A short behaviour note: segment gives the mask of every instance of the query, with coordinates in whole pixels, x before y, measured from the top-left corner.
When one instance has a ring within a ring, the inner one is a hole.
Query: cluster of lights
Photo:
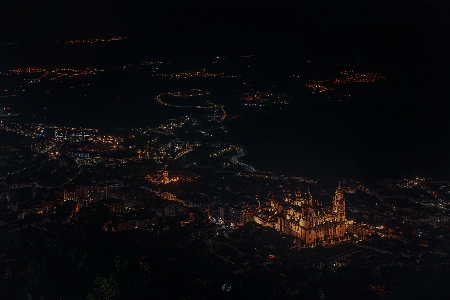
[[[175,201],[185,206],[192,207],[192,203],[189,201],[185,201],[177,197],[173,194],[168,192],[162,192],[159,190],[152,189],[148,187],[144,186],[141,185],[140,188],[149,192],[153,193],[158,196],[165,200],[174,201]]]
[[[236,149],[236,147],[235,146],[231,146],[227,148],[225,148],[210,154],[210,157],[216,157],[222,155],[227,152],[229,152]]]
[[[282,94],[278,93],[267,93],[257,92],[255,93],[245,93],[241,99],[245,101],[249,101],[254,102],[266,104],[289,104],[289,102],[287,98],[287,94],[283,93]]]
[[[12,127],[7,126],[5,129],[27,137],[36,138],[41,138],[46,136],[45,131],[50,129],[52,133],[51,139],[47,140],[45,144],[40,145],[36,143],[34,150],[40,153],[46,153],[58,155],[58,153],[53,150],[64,143],[88,141],[93,143],[93,146],[97,149],[94,151],[113,151],[124,139],[118,136],[104,135],[98,135],[98,129],[82,128],[77,128],[53,126],[48,127],[44,125],[39,125],[21,126],[16,124],[16,126]],[[78,149],[81,150],[93,152],[93,149],[85,149],[89,146],[85,146],[84,149]]]
[[[154,176],[147,175],[146,178],[145,176],[146,181],[157,184],[167,184],[171,182],[176,182],[182,180],[182,178],[178,177],[166,178],[166,177],[160,175]]]
[[[225,73],[209,73],[205,70],[207,69],[203,69],[199,71],[190,71],[174,73],[162,74],[156,74],[155,76],[163,77],[168,78],[177,78],[181,79],[197,77],[218,77],[223,75]]]
[[[215,105],[211,108],[214,110],[214,114],[207,116],[208,117],[208,121],[216,121],[220,122],[224,121],[227,116],[227,114],[224,106],[217,106],[214,104],[210,102],[213,105]],[[222,113],[219,113],[220,112]],[[217,114],[218,113],[220,114]]]
[[[253,166],[249,165],[246,164],[239,161],[239,157],[240,158],[246,155],[243,149],[239,147],[236,147],[237,154],[233,156],[230,158],[230,162],[233,164],[239,165],[243,167],[249,172],[256,172],[256,170]]]
[[[91,43],[106,42],[121,41],[127,39],[127,37],[122,37],[118,36],[109,39],[97,38],[88,39],[84,40],[70,40],[65,42],[69,44],[86,43]]]
[[[204,106],[200,105],[181,105],[171,104],[166,102],[161,98],[163,97],[168,95],[168,96],[180,98],[200,97],[203,96],[211,94],[209,92],[196,89],[195,89],[190,91],[195,93],[193,93],[171,92],[164,93],[157,95],[156,99],[158,103],[159,103],[166,106],[182,108],[201,108],[199,109],[213,108],[217,106],[209,100],[204,101],[207,105]]]
[[[51,73],[47,70],[42,68],[32,67],[28,67],[26,68],[22,68],[10,70],[9,72],[13,74],[40,74],[40,76],[34,79],[29,80],[29,83],[34,83],[39,82],[46,76],[50,74]]]
[[[245,177],[255,177],[267,179],[278,180],[295,180],[301,182],[316,183],[319,181],[317,180],[313,180],[307,179],[303,177],[295,176],[290,177],[275,175],[268,175],[252,173],[243,173],[239,172],[235,174],[236,176]]]
[[[179,159],[185,155],[193,151],[193,148],[187,148],[189,149],[185,149],[178,153],[177,154],[174,159],[174,160],[178,160]]]
[[[323,92],[330,91],[328,90],[333,90],[332,88],[328,88],[323,85],[316,83],[309,83],[305,84],[306,87],[314,91]]]
[[[166,135],[171,135],[175,136],[175,134],[171,128],[172,127],[167,126],[164,124],[161,125],[155,128],[148,128],[146,131],[149,136],[149,134],[150,132],[163,134]]]
[[[205,101],[205,105],[181,105],[173,104],[163,101],[163,97],[168,95],[173,97],[184,98],[194,97],[198,97],[211,94],[208,92],[197,89],[193,89],[189,94],[178,92],[169,92],[157,95],[156,100],[159,104],[166,106],[181,108],[186,108],[209,109],[214,109],[216,113],[220,110],[222,113],[219,115],[213,115],[209,116],[210,121],[217,121],[221,122],[225,119],[227,115],[224,106],[218,105],[208,100]]]
[[[176,97],[190,97],[207,95],[211,94],[207,91],[205,91],[198,89],[193,89],[189,90],[193,93],[188,94],[190,93],[174,92],[169,92],[166,94]]]
[[[26,73],[26,74],[39,73],[47,73],[47,70],[45,69],[34,67],[29,67],[25,68],[22,68],[10,70],[9,72],[17,74]]]
[[[58,78],[65,77],[74,77],[85,76],[94,75],[97,73],[103,72],[105,70],[101,70],[93,68],[76,69],[64,68],[58,68],[52,71],[53,75],[54,73]]]
[[[342,71],[341,74],[345,76],[343,77],[334,79],[333,82],[334,84],[339,83],[351,83],[370,82],[374,82],[380,79],[385,80],[386,78],[380,74],[374,73],[359,74],[353,73],[353,70],[350,71]]]
[[[318,80],[310,81],[304,85],[313,91],[324,92],[329,91],[334,89],[323,84],[332,82],[334,84],[342,83],[346,84],[353,83],[361,83],[374,82],[381,79],[383,80],[387,79],[385,77],[379,74],[375,73],[358,74],[352,70],[348,71],[342,71],[341,73],[344,77],[337,78],[330,80]],[[300,77],[298,76],[292,75],[291,77]]]
[[[400,188],[412,188],[421,184],[424,180],[425,179],[421,179],[418,178],[414,179],[405,179],[397,181],[397,186]]]
[[[161,61],[141,61],[140,63],[136,64],[128,64],[121,66],[115,66],[114,68],[117,70],[121,70],[136,69],[140,69],[145,66],[152,65],[157,65],[165,63]],[[156,69],[158,69],[157,67]]]
[[[94,157],[90,158],[76,158],[75,160],[78,166],[87,165],[95,166],[96,165],[103,161],[104,160],[100,157]]]
[[[85,76],[94,75],[98,73],[105,71],[93,68],[76,69],[66,68],[57,68],[50,71],[45,69],[34,67],[28,67],[26,68],[21,68],[8,71],[13,74],[40,74],[40,76],[29,80],[29,83],[36,83],[40,82],[43,78],[52,74],[57,77],[55,77],[50,80],[54,80],[57,78],[69,77],[69,78]]]
[[[122,138],[118,136],[105,135],[103,136],[94,136],[90,138],[88,138],[89,141],[98,142],[98,143],[107,144],[117,145],[122,142],[123,142],[123,138]]]
[[[146,158],[151,159],[158,161],[166,159],[167,160],[176,160],[180,158],[193,150],[188,143],[184,147],[173,141],[170,142],[151,146],[151,149],[140,151],[138,149],[138,154],[146,154]],[[154,129],[147,129],[147,131],[157,132],[162,133],[169,135],[176,135],[168,128],[169,126],[162,124],[158,128]],[[156,142],[157,138],[152,141]]]

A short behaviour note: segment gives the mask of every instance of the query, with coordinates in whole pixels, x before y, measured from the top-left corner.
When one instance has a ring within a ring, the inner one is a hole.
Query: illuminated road
[[[239,161],[239,157],[240,158],[246,155],[242,148],[238,147],[236,148],[237,154],[231,157],[230,159],[230,163],[242,166],[243,167],[248,171],[251,172],[256,172],[256,169],[252,166],[245,164]]]

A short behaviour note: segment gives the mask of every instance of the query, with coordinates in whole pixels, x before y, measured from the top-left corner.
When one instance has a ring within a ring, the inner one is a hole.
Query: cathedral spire
[[[340,183],[339,181],[338,186],[335,192],[335,198],[337,199],[341,199],[343,196],[343,191],[341,187]]]
[[[344,211],[345,214],[345,206],[344,193],[340,185],[340,183],[339,181],[338,187],[333,198],[333,209],[335,212],[340,211]]]
[[[313,205],[313,201],[312,194],[311,194],[309,186],[308,185],[307,194],[307,198],[309,206],[312,207]]]
[[[302,198],[302,196],[301,192],[300,187],[298,187],[295,193],[296,197],[298,198]]]

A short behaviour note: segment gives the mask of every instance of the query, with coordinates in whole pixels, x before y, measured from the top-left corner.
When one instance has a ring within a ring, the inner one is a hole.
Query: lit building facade
[[[77,198],[80,198],[92,200],[99,200],[107,198],[119,198],[119,191],[123,186],[123,181],[106,181],[106,183],[102,183],[94,184],[87,186],[78,186],[76,193]]]
[[[283,201],[272,198],[267,206],[258,208],[254,218],[255,222],[265,226],[271,227],[286,234],[296,237],[296,242],[302,247],[314,247],[318,245],[327,245],[336,244],[350,239],[347,230],[347,224],[346,220],[344,192],[339,185],[334,195],[331,208],[323,206],[314,200],[309,190],[304,196],[298,188],[294,199],[287,198]]]
[[[243,225],[248,222],[252,221],[255,212],[255,208],[251,205],[247,204],[232,206],[228,203],[222,205],[219,203],[212,203],[207,209],[208,217],[215,222],[219,222],[227,226],[230,225],[236,226],[238,227]]]

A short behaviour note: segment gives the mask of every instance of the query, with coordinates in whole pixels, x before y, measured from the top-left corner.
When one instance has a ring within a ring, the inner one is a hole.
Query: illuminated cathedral
[[[299,188],[295,194],[295,199],[286,198],[282,201],[271,197],[270,204],[263,207],[259,207],[255,215],[254,220],[261,225],[271,227],[277,230],[295,237],[296,243],[303,247],[314,247],[320,245],[326,246],[339,243],[350,239],[347,233],[347,228],[344,193],[339,184],[332,201],[332,207],[325,207],[317,201],[314,201],[309,189],[306,194],[302,195]]]

